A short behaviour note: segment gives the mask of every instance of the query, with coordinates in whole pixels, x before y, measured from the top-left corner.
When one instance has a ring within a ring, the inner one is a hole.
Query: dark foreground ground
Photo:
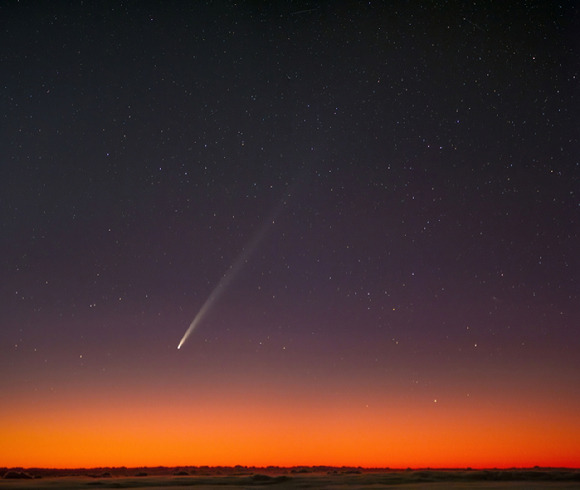
[[[580,469],[553,469],[535,468],[531,469],[475,470],[468,469],[440,470],[405,470],[317,467],[280,468],[276,467],[260,468],[239,467],[229,468],[220,467],[140,468],[126,468],[122,467],[64,470],[29,468],[0,468],[0,489],[80,489],[137,488],[156,489],[176,487],[201,489],[220,488],[231,490],[242,488],[267,487],[280,490],[293,488],[312,489],[351,489],[403,488],[408,490],[425,489],[479,489],[580,489]]]

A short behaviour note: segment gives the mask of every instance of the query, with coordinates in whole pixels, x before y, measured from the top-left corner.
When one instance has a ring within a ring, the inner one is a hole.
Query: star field
[[[505,4],[430,2],[247,2],[115,2],[7,2],[0,7],[0,153],[2,160],[0,224],[0,380],[9,398],[0,408],[2,460],[13,466],[58,466],[218,464],[347,464],[373,466],[579,466],[579,263],[580,237],[577,23],[579,10],[569,2],[525,1]],[[175,349],[184,332],[241,253],[240,267],[182,348]]]

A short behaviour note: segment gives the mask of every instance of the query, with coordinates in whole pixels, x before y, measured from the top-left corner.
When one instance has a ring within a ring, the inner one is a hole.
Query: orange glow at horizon
[[[223,397],[208,404],[176,403],[157,405],[152,401],[147,406],[129,398],[108,403],[92,400],[69,406],[54,404],[39,412],[38,407],[7,413],[12,421],[0,437],[0,459],[6,467],[24,467],[183,466],[232,466],[237,464],[251,466],[341,465],[371,467],[481,467],[580,466],[579,448],[580,432],[577,417],[573,412],[556,414],[546,410],[533,418],[515,407],[481,408],[474,406],[468,411],[463,407],[454,409],[435,402],[425,408],[417,405],[385,406],[359,405],[351,401],[297,399],[294,403],[276,402],[258,397],[244,401]]]

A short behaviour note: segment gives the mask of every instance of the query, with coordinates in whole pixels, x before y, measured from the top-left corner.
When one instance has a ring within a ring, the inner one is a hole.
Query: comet
[[[268,227],[268,223],[266,223],[250,242],[248,246],[244,248],[230,268],[226,271],[201,308],[190,324],[178,345],[179,350],[187,339],[222,295],[226,289],[245,265],[255,249],[263,238],[267,231]]]
[[[260,244],[280,213],[286,202],[286,197],[291,195],[288,191],[265,222],[252,237],[248,243],[242,250],[232,265],[228,268],[199,311],[193,319],[179,343],[176,349],[180,349],[192,333],[220,298],[231,283],[244,267]]]

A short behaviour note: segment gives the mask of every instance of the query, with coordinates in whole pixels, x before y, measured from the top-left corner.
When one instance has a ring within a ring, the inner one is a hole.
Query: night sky
[[[573,2],[540,1],[488,2],[279,2],[7,1],[0,8],[0,463],[6,466],[234,465],[491,466],[580,466],[580,189],[578,9]],[[177,345],[216,287],[213,301],[181,349]]]

